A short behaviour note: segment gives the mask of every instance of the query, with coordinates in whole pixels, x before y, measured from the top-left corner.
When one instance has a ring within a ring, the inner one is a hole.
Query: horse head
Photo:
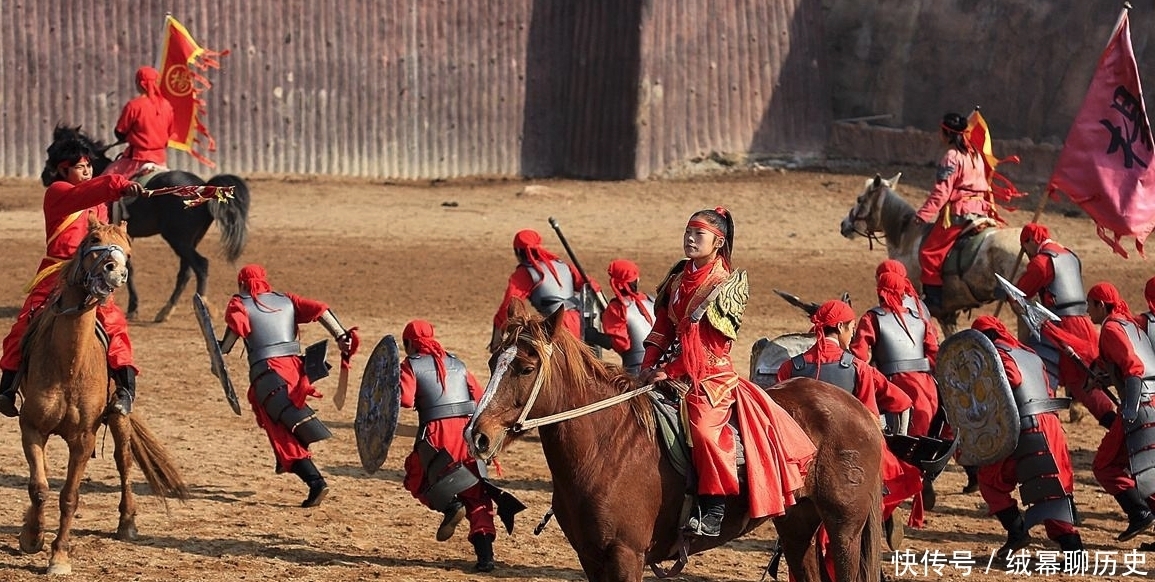
[[[131,250],[125,223],[114,225],[106,224],[89,215],[89,231],[72,262],[72,266],[67,282],[71,286],[82,288],[92,300],[102,301],[128,281],[128,262]]]
[[[858,196],[855,204],[841,223],[840,231],[843,236],[850,239],[857,235],[870,238],[876,233],[883,231],[883,206],[887,196],[887,192],[893,192],[902,174],[900,172],[889,180],[883,179],[877,173],[874,178],[866,180],[863,191]]]
[[[94,158],[90,161],[93,167],[93,176],[101,175],[111,162],[106,153],[115,144],[107,145],[102,141],[91,138],[82,131],[82,126],[69,126],[59,123],[53,130],[53,141],[46,151],[50,157],[55,147],[66,141],[79,141],[92,151]],[[42,184],[46,187],[57,179],[57,168],[51,167],[46,163],[41,175]]]

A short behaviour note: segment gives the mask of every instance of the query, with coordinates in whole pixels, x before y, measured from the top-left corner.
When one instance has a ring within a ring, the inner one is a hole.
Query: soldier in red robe
[[[421,503],[445,514],[435,536],[438,541],[449,540],[461,520],[467,518],[470,525],[469,538],[477,555],[476,571],[486,572],[494,570],[493,542],[496,536],[493,502],[479,479],[485,476],[484,469],[470,455],[463,433],[483,393],[483,388],[460,360],[446,351],[435,337],[432,325],[425,320],[412,320],[404,328],[403,339],[407,357],[401,364],[401,406],[417,409],[420,419],[414,451],[405,459],[404,487]],[[436,464],[438,452],[449,456],[449,463],[442,466],[436,475],[427,474],[427,466]],[[473,477],[452,478],[456,471],[468,471]],[[459,482],[463,484],[443,491],[440,483],[450,484]]]
[[[587,340],[606,349],[612,349],[621,356],[623,366],[628,373],[636,375],[640,370],[645,351],[644,342],[654,324],[654,299],[639,290],[639,270],[636,264],[626,259],[616,259],[610,263],[607,271],[614,296],[608,303],[601,317],[603,331],[586,330]]]
[[[45,254],[34,277],[25,288],[27,296],[20,312],[8,335],[3,339],[3,354],[0,358],[0,412],[10,417],[18,414],[15,402],[17,373],[22,360],[21,342],[30,320],[36,310],[43,306],[58,283],[61,269],[65,262],[73,258],[87,235],[89,217],[108,222],[107,204],[124,196],[140,196],[144,189],[121,176],[103,176],[93,179],[91,161],[94,155],[84,143],[74,140],[54,144],[50,149],[47,166],[57,179],[47,187],[43,203],[46,243]],[[127,332],[127,319],[111,296],[97,308],[97,320],[109,336],[108,363],[118,391],[110,408],[122,414],[129,414],[135,395],[137,368],[134,363],[132,345]]]
[[[1030,407],[1054,401],[1054,393],[1041,359],[1022,343],[995,316],[983,315],[974,320],[972,328],[985,334],[994,343],[1019,407],[1021,430],[1018,449],[1006,458],[978,469],[979,491],[987,504],[990,514],[996,516],[1007,532],[1007,541],[995,554],[1003,559],[1030,544],[1029,526],[1011,493],[1024,481],[1030,483],[1031,494],[1047,489],[1044,484],[1051,484],[1053,494],[1037,503],[1070,504],[1072,521],[1074,516],[1073,488],[1074,480],[1066,438],[1055,409],[1031,413]],[[1076,552],[1084,549],[1078,530],[1072,522],[1059,519],[1043,519],[1047,537],[1057,542],[1063,552]],[[1053,458],[1057,473],[1022,474],[1040,463],[1031,462],[1026,470],[1019,466],[1022,462],[1048,457]],[[1029,438],[1036,434],[1043,436],[1042,447]]]
[[[582,317],[579,290],[588,283],[574,267],[565,263],[557,256],[544,247],[539,233],[532,229],[523,229],[514,236],[513,247],[519,263],[510,277],[501,303],[494,316],[493,322],[494,328],[490,348],[491,353],[499,345],[502,329],[507,318],[510,301],[515,298],[528,300],[543,317],[551,315],[556,309],[566,309],[563,323],[576,338],[582,339]],[[597,289],[591,282],[591,288]]]
[[[737,332],[736,317],[724,316],[694,318],[694,312],[703,306],[712,291],[730,280],[734,230],[732,216],[723,208],[699,211],[690,217],[683,236],[684,261],[678,262],[657,290],[655,325],[645,342],[646,350],[639,382],[644,384],[671,378],[686,382],[689,392],[682,398],[682,416],[688,427],[693,463],[698,476],[698,508],[687,524],[687,532],[703,536],[720,536],[727,498],[739,495],[735,442],[730,420],[736,414],[745,452],[748,490],[748,513],[751,518],[782,515],[796,500],[794,494],[801,486],[817,449],[794,419],[762,390],[736,373],[729,353]],[[677,342],[681,350],[669,349]]]
[[[305,402],[308,397],[321,397],[306,374],[298,339],[300,324],[320,321],[337,341],[342,355],[342,365],[346,367],[360,345],[356,328],[345,329],[325,303],[286,292],[275,292],[269,283],[264,268],[253,263],[240,269],[237,277],[239,292],[230,299],[224,314],[227,331],[221,342],[222,353],[230,352],[237,339],[244,339],[249,365],[250,386],[247,395],[257,423],[267,434],[276,460],[275,473],[293,472],[308,486],[309,492],[301,507],[319,506],[327,494],[327,484],[314,463],[308,445],[331,435]]]
[[[145,66],[138,69],[135,76],[136,84],[140,94],[128,102],[123,108],[114,130],[117,139],[128,144],[122,155],[105,170],[105,174],[118,174],[133,178],[154,169],[166,167],[168,141],[173,131],[174,113],[171,105],[162,94],[158,83],[159,72],[151,67]]]

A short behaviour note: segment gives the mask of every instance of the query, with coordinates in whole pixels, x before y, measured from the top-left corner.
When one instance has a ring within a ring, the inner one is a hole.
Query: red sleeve
[[[1028,297],[1035,297],[1048,284],[1054,279],[1054,270],[1050,256],[1040,253],[1033,256],[1027,264],[1024,272],[1015,285]]]
[[[1008,381],[1013,388],[1017,389],[1022,383],[1022,376],[1017,364],[1009,354],[999,348],[998,352],[1004,368]]]
[[[43,205],[46,222],[56,222],[73,213],[117,200],[121,197],[121,191],[131,183],[128,179],[120,175],[108,175],[93,178],[75,186],[63,181],[55,181],[46,189]]]
[[[246,310],[239,295],[233,295],[226,306],[224,317],[226,327],[241,338],[247,338],[251,331],[250,323]]]
[[[623,354],[631,348],[625,316],[625,305],[614,296],[609,303],[602,316],[603,333],[610,337],[613,351]]]
[[[665,305],[656,307],[654,315],[655,321],[654,326],[644,342],[645,346],[645,355],[643,359],[642,368],[650,368],[656,365],[658,360],[665,351],[672,340],[674,331],[673,325],[668,316],[668,309]]]
[[[292,293],[284,292],[285,296],[289,298],[293,303],[296,314],[296,323],[300,324],[305,323],[309,323],[317,321],[329,308],[325,303],[311,299],[305,298]]]
[[[1122,326],[1119,322],[1108,319],[1102,326],[1100,334],[1100,357],[1117,367],[1121,376],[1125,378],[1132,376],[1143,376],[1145,368],[1142,362],[1135,353]]]
[[[1043,323],[1042,334],[1059,346],[1070,346],[1080,360],[1089,365],[1099,358],[1101,342],[1095,343],[1086,338],[1068,332],[1052,322],[1048,321]]]
[[[485,387],[481,385],[475,377],[472,372],[466,371],[467,378],[467,382],[471,396],[474,402],[479,402],[484,393]]]
[[[860,386],[871,385],[879,412],[899,413],[912,407],[913,403],[909,396],[885,377],[881,372],[862,361],[857,361]]]
[[[510,302],[513,298],[528,299],[533,288],[533,280],[524,266],[519,265],[510,276],[507,287],[501,303],[497,311],[494,316],[494,327],[499,329],[504,326],[508,316],[507,313]]]
[[[413,408],[415,405],[416,390],[417,386],[415,376],[408,358],[404,358],[400,366],[401,406],[407,408]]]
[[[867,311],[860,320],[853,338],[850,344],[850,350],[856,358],[867,362],[871,361],[872,349],[877,340],[876,316],[873,312]]]
[[[923,206],[917,211],[916,216],[924,222],[929,223],[934,223],[944,205],[948,204],[955,184],[962,173],[955,149],[950,149],[939,162],[937,171],[942,174],[945,168],[950,168],[951,172],[943,179],[937,180]]]

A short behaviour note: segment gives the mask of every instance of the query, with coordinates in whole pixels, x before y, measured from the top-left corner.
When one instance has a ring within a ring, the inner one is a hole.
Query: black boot
[[[924,478],[922,493],[923,506],[926,511],[930,511],[934,509],[937,500],[937,496],[933,486],[933,480]]]
[[[494,534],[477,534],[469,538],[474,548],[477,561],[474,570],[480,572],[489,572],[495,569],[493,548]]]
[[[1127,541],[1149,529],[1155,524],[1155,515],[1150,510],[1136,488],[1132,488],[1114,496],[1121,507],[1128,517],[1128,527],[1116,537],[1118,541]]]
[[[964,466],[964,467],[968,480],[961,493],[968,494],[979,491],[978,472],[978,467],[974,466]]]
[[[454,500],[443,512],[444,516],[437,530],[436,537],[436,541],[443,542],[449,540],[453,535],[458,524],[465,518],[466,514],[465,506],[459,500]]]
[[[999,511],[995,515],[1007,532],[1007,541],[995,552],[997,557],[1007,562],[1012,553],[1028,546],[1032,540],[1025,525],[1021,511],[1017,507],[1013,507]]]
[[[1061,551],[1066,552],[1081,552],[1085,549],[1079,533],[1074,533],[1072,534],[1066,534],[1058,537],[1055,541],[1059,544]]]
[[[688,521],[685,530],[689,533],[701,536],[716,537],[720,535],[725,513],[725,496],[717,495],[699,495],[697,511]]]
[[[113,377],[117,387],[114,396],[110,409],[122,415],[127,415],[131,413],[133,401],[135,400],[136,390],[136,371],[130,366],[126,366],[113,371]]]
[[[931,285],[923,284],[923,300],[927,307],[934,310],[941,309],[943,303],[942,290],[943,289],[941,285]]]
[[[0,414],[10,417],[14,417],[18,416],[18,411],[15,405],[16,393],[17,391],[15,383],[17,372],[9,370],[3,370],[0,374]]]
[[[884,521],[884,529],[885,539],[889,548],[893,551],[899,550],[902,546],[905,533],[903,521],[896,508],[893,514]]]
[[[298,476],[309,488],[309,492],[308,497],[300,504],[303,508],[319,506],[327,494],[328,489],[326,482],[311,459],[302,459],[295,462],[292,468],[292,472]]]

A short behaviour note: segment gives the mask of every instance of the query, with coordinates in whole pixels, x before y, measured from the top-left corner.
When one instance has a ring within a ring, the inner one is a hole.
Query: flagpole
[[[1037,223],[1039,220],[1054,190],[1048,185],[1041,198],[1029,223]],[[1015,261],[1014,266],[1009,277],[1006,278],[1013,282],[1017,276],[1018,271],[1025,254],[1025,251],[1020,244],[1020,249]],[[998,301],[994,314],[997,319],[1007,299],[1003,298]]]
[[[167,11],[166,11],[162,26],[162,33],[160,36],[160,40],[157,48],[156,67],[157,70],[163,73],[164,59],[164,45],[166,37],[165,31],[167,30],[168,20],[172,13]]]

